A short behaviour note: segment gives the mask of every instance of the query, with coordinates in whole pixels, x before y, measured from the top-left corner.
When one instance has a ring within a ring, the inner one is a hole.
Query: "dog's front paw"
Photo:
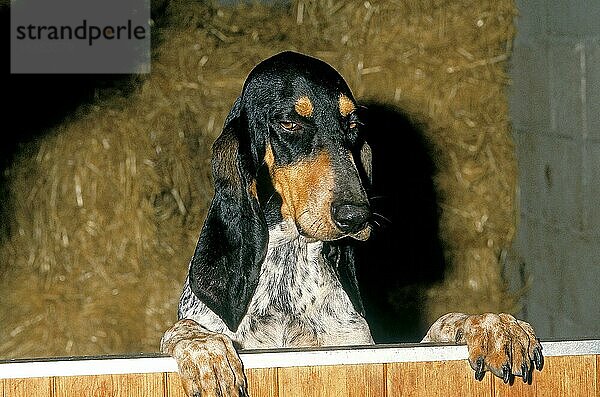
[[[544,363],[541,345],[530,324],[519,320],[508,314],[495,314],[489,313],[478,315],[468,315],[457,313],[450,313],[440,318],[430,329],[424,341],[453,342],[460,344],[467,344],[468,348],[470,365],[474,370],[476,380],[483,380],[486,370],[503,379],[505,383],[512,382],[515,376],[522,377],[523,381],[530,384],[534,368],[541,370]]]
[[[181,320],[166,332],[161,342],[161,352],[171,355],[177,362],[183,387],[188,396],[218,396],[247,397],[247,386],[242,364],[230,338],[222,334],[210,332],[202,328],[199,324],[192,320]]]

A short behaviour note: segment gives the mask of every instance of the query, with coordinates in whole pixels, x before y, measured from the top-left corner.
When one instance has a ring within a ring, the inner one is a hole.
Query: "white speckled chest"
[[[247,312],[236,332],[231,332],[220,318],[198,299],[191,290],[187,279],[185,284],[179,307],[179,318],[193,319],[209,330],[226,334],[240,347],[246,349],[311,346],[358,345],[372,344],[373,342],[366,320],[354,310],[352,303],[337,278],[334,272],[321,256],[322,242],[309,242],[304,238],[296,235],[291,238],[284,227],[277,227],[270,231],[267,255],[261,269],[258,285]]]

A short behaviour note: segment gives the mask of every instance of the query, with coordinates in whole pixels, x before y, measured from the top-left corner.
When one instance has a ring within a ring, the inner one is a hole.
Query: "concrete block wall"
[[[523,316],[533,323],[542,338],[600,337],[600,1],[517,0],[520,13],[510,70],[513,83],[510,92],[510,109],[519,166],[520,221],[515,249],[522,261],[519,277],[511,277],[522,282],[528,279],[532,282],[523,302]]]

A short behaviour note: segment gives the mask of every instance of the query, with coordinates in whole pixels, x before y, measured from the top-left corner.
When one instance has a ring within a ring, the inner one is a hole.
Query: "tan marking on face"
[[[286,204],[286,200],[283,195],[281,186],[277,182],[275,178],[276,171],[274,155],[272,149],[269,144],[266,149],[265,156],[265,162],[269,170],[273,183],[275,190],[279,193],[282,198],[283,203],[281,208],[282,218],[286,219],[294,218],[293,217],[289,210],[289,206]]]
[[[269,169],[275,190],[279,193],[282,199],[282,206],[281,210],[283,218],[292,219],[301,232],[307,237],[323,240],[330,240],[340,237],[340,232],[335,226],[331,217],[331,204],[333,199],[334,173],[328,153],[322,152],[313,158],[300,161],[290,165],[278,166],[274,164],[274,157],[270,145],[266,150],[265,161]]]
[[[341,94],[339,98],[339,108],[341,115],[345,117],[352,113],[352,112],[356,110],[356,107],[353,101],[343,94]]]
[[[307,117],[311,117],[314,109],[312,102],[307,96],[303,96],[299,98],[298,99],[295,104],[295,110],[300,116]]]
[[[272,170],[274,166],[274,157],[270,143],[266,148],[264,161],[267,165],[268,168],[271,172],[272,174]]]

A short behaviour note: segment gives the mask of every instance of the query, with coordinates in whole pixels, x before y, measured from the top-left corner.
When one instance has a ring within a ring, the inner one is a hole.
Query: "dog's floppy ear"
[[[354,248],[351,242],[346,239],[329,242],[324,242],[322,252],[325,260],[334,270],[343,288],[347,294],[353,306],[357,313],[364,317],[365,313],[364,307],[359,288],[356,271]]]
[[[265,218],[258,201],[255,178],[257,166],[256,157],[265,149],[253,147],[256,143],[248,129],[248,122],[239,98],[226,120],[224,130],[213,146],[212,169],[215,187],[215,193],[190,265],[189,280],[191,288],[195,295],[223,320],[229,329],[235,332],[247,311],[248,306],[257,286],[261,265],[265,258],[268,239],[268,233]]]

